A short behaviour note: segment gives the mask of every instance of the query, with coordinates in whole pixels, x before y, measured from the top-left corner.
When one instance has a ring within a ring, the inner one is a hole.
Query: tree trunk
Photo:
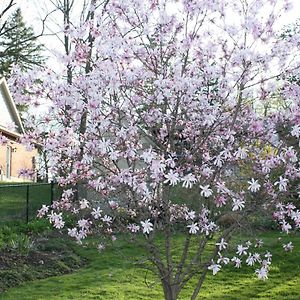
[[[178,297],[179,291],[178,286],[174,285],[172,285],[168,282],[164,281],[162,283],[163,287],[164,295],[165,300],[177,300],[177,295]]]

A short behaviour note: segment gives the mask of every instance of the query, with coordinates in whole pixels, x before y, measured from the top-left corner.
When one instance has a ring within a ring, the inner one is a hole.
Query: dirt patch
[[[60,275],[69,273],[85,265],[86,261],[76,254],[72,248],[71,243],[65,238],[53,236],[49,236],[36,239],[34,242],[34,247],[30,249],[27,255],[22,255],[12,250],[4,250],[0,251],[0,293],[11,287],[19,285],[27,281],[45,278],[52,276]]]

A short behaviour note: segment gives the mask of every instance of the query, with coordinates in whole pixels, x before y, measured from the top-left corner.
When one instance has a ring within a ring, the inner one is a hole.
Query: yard
[[[25,282],[19,286],[11,288],[0,295],[0,300],[20,299],[24,300],[49,299],[133,299],[162,299],[163,295],[160,283],[151,273],[139,267],[139,263],[143,258],[143,250],[136,245],[128,242],[124,236],[119,237],[115,245],[106,249],[100,254],[96,249],[97,240],[89,240],[93,247],[83,247],[76,245],[63,237],[54,237],[50,237],[45,247],[46,251],[41,253],[44,257],[51,253],[49,258],[50,264],[40,265],[38,259],[32,260],[31,265],[26,263],[26,258],[21,264],[19,258],[11,267],[11,277],[16,276],[16,283]],[[278,234],[273,231],[262,231],[258,234],[265,242],[265,246],[273,255],[273,262],[268,281],[259,281],[254,274],[254,269],[244,268],[236,270],[231,267],[226,267],[214,277],[210,273],[205,283],[199,299],[295,299],[299,299],[300,295],[300,235],[282,236],[282,240],[278,240]],[[26,187],[21,186],[17,188],[6,187],[2,185],[0,196],[0,220],[4,222],[15,217],[25,217],[26,207]],[[42,205],[44,200],[49,201],[49,186],[32,186],[30,192],[30,212],[33,219],[37,208]],[[282,242],[292,240],[295,248],[293,253],[285,253],[282,249]],[[39,231],[38,226],[44,227],[43,223],[33,222],[28,225],[21,225],[26,227],[28,232]],[[190,291],[188,287],[182,292],[180,299],[189,299]],[[5,281],[10,275],[0,268],[0,278]],[[183,241],[181,236],[176,236],[176,246],[180,247]],[[47,234],[51,232],[47,224]],[[30,256],[36,256],[37,251]],[[72,269],[72,263],[77,265]],[[6,274],[5,279],[1,274]],[[53,259],[57,255],[57,260]],[[36,280],[44,277],[48,278]],[[75,258],[72,251],[76,254]]]
[[[71,244],[78,256],[88,259],[88,264],[73,273],[61,276],[50,277],[45,279],[28,282],[18,287],[12,288],[0,296],[1,300],[10,300],[20,299],[24,300],[53,299],[126,299],[136,300],[141,299],[162,299],[163,295],[159,282],[145,270],[138,268],[137,264],[133,264],[132,261],[138,262],[142,258],[143,252],[140,248],[120,237],[116,244],[100,253],[93,248],[86,248]],[[254,269],[244,268],[237,270],[227,266],[214,277],[210,273],[205,283],[199,299],[276,299],[296,300],[300,298],[300,239],[299,235],[284,237],[279,241],[275,232],[269,231],[258,234],[264,239],[266,248],[273,253],[273,264],[267,281],[259,281],[254,274]],[[293,252],[283,253],[281,243],[292,239],[295,248]],[[190,292],[188,287],[182,293],[180,299],[189,299]],[[182,237],[176,236],[176,242],[179,246],[182,242]],[[54,239],[51,246],[55,246],[59,240]],[[91,243],[97,242],[92,239]]]
[[[36,174],[38,178],[54,178],[61,188],[50,184],[11,184],[0,182],[0,300],[56,300],[84,299],[123,300],[177,299],[246,300],[251,299],[300,300],[300,208],[299,204],[300,74],[300,21],[298,13],[300,0],[201,0],[87,0],[81,1],[67,0],[35,1],[5,0],[0,4],[0,178],[18,181]],[[149,260],[158,267],[161,278],[150,272]],[[96,250],[103,237],[108,243],[104,249]],[[269,270],[270,256],[266,251],[272,252],[272,264]],[[242,269],[234,268],[233,261],[238,267],[242,259]]]

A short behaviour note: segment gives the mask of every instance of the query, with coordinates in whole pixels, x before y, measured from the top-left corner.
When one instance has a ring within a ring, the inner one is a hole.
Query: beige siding
[[[28,179],[23,178],[19,176],[19,170],[24,168],[29,169],[33,169],[33,160],[37,154],[37,150],[31,151],[26,151],[24,146],[14,141],[10,141],[6,146],[0,146],[0,167],[1,171],[0,180],[5,181],[28,181]],[[12,148],[11,157],[11,177],[9,180],[6,175],[7,151],[7,146],[9,146]]]

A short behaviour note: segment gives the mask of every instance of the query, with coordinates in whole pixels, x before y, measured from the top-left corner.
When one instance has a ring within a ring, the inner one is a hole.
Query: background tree
[[[42,53],[43,51],[43,46],[39,42],[34,32],[32,27],[26,25],[23,19],[22,14],[20,9],[17,9],[8,19],[5,23],[4,30],[3,34],[0,37],[1,46],[0,49],[0,71],[2,76],[10,77],[9,76],[13,64],[19,65],[22,70],[25,71],[32,68],[37,65],[42,66],[45,61],[45,58]]]
[[[6,26],[7,20],[6,16],[11,10],[15,4],[16,4],[14,0],[10,0],[8,1],[2,1],[0,5],[0,36],[2,36],[6,31]]]

